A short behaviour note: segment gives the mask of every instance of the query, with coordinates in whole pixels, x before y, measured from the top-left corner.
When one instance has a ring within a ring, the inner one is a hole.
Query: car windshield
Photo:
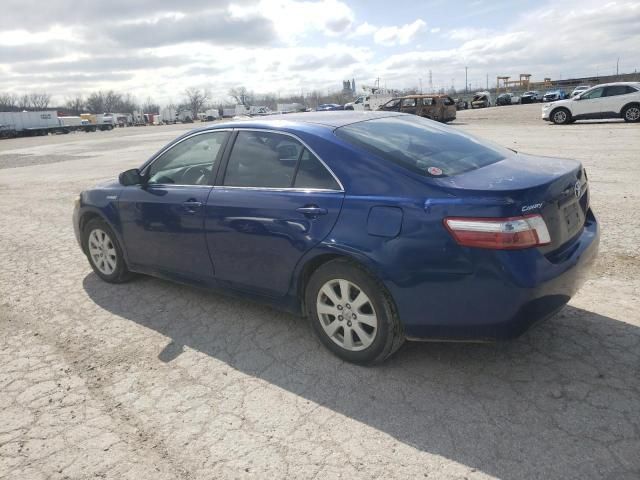
[[[381,118],[352,124],[336,129],[335,133],[339,138],[368,151],[383,159],[400,165],[416,173],[430,177],[452,176],[483,167],[499,161],[509,156],[511,152],[506,149],[483,142],[467,134],[436,124],[432,121],[419,117],[406,115],[394,117]]]

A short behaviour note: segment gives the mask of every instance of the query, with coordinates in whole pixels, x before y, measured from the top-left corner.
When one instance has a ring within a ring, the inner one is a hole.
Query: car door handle
[[[328,210],[314,205],[310,205],[312,206],[308,206],[297,208],[296,211],[305,215],[305,216],[312,217],[320,215],[326,215],[328,212]]]
[[[182,203],[183,206],[188,209],[194,209],[198,208],[202,206],[202,202],[197,201],[193,200],[189,200]]]

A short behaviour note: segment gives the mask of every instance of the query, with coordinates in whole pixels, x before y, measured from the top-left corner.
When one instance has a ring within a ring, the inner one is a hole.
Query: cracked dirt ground
[[[588,168],[594,208],[603,228],[600,257],[587,284],[562,312],[514,342],[492,345],[409,343],[381,367],[363,368],[339,362],[321,347],[303,321],[257,304],[146,277],[118,287],[98,281],[76,244],[71,227],[72,204],[77,192],[138,164],[187,126],[153,127],[0,142],[0,479],[90,479],[363,478],[639,479],[640,475],[640,273],[639,230],[640,126],[609,122],[553,127],[539,120],[539,105],[461,112],[455,126],[525,152],[579,158]]]

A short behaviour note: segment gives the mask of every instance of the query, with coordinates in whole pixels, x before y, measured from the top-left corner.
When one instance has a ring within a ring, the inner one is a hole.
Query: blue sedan
[[[346,361],[364,364],[381,362],[399,348],[405,339],[479,341],[511,338],[562,308],[579,288],[598,250],[599,228],[590,205],[587,174],[578,161],[524,155],[487,143],[449,127],[417,116],[390,112],[340,112],[294,114],[282,117],[214,125],[185,134],[156,153],[138,169],[124,171],[116,181],[80,193],[73,220],[77,238],[96,275],[110,283],[127,281],[134,272],[246,295],[309,318],[314,331],[327,348]]]

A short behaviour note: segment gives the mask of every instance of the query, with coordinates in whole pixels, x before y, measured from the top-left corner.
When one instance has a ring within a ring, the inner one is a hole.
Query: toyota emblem
[[[579,180],[575,183],[574,187],[574,191],[576,198],[580,198],[582,192],[581,191],[581,184]]]

